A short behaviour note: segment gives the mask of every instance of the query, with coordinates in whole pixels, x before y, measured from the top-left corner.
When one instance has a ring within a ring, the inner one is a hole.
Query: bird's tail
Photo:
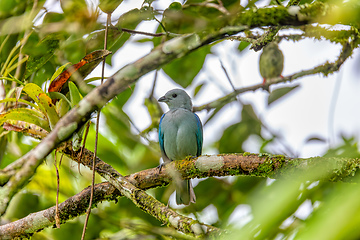
[[[191,182],[191,180],[181,180],[176,183],[176,202],[178,205],[181,204],[189,205],[190,203],[194,203],[196,202],[196,198]]]

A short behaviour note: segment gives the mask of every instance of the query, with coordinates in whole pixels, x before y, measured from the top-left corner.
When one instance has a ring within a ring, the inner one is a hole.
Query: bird
[[[279,49],[277,44],[273,42],[269,42],[267,46],[265,46],[261,55],[260,54],[259,65],[260,73],[263,78],[263,85],[265,84],[267,79],[275,78],[280,76],[281,77],[282,77],[281,73],[282,74],[284,62],[284,57],[282,51]]]
[[[183,89],[174,89],[169,91],[163,96],[158,99],[159,102],[163,102],[167,104],[169,108],[169,111],[163,114],[160,120],[159,127],[159,143],[164,163],[177,160],[182,160],[189,156],[196,157],[200,156],[202,154],[203,134],[203,130],[201,121],[197,114],[192,112],[192,101],[188,94]],[[196,199],[194,191],[190,180],[176,180],[175,184],[176,194],[176,202],[179,206],[181,204],[188,205],[191,203],[195,203]],[[159,169],[161,171],[162,164],[160,164]]]

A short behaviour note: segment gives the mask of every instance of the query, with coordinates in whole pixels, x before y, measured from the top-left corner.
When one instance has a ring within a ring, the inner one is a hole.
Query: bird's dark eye
[[[177,94],[173,93],[175,94],[172,94],[172,97],[175,98],[177,97]]]

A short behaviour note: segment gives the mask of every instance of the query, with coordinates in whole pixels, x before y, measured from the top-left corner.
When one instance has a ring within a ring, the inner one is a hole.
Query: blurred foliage
[[[101,60],[94,63],[84,63],[86,70],[81,70],[84,59],[95,51],[103,48],[104,26],[99,17],[102,12],[111,13],[122,7],[122,0],[114,1],[100,0],[99,10],[84,0],[60,0],[61,13],[42,10],[46,1],[0,0],[0,64],[1,90],[6,96],[0,102],[0,169],[4,168],[35,147],[41,137],[52,129],[58,120],[79,102],[83,97],[75,78],[67,76],[65,90],[50,94],[46,91],[50,83],[69,73],[69,65],[78,66],[81,77],[85,78]],[[246,176],[199,179],[195,188],[197,204],[176,209],[180,213],[193,216],[214,226],[231,229],[230,235],[225,235],[223,239],[278,239],[358,239],[360,235],[358,228],[360,222],[359,187],[355,184],[320,181],[332,169],[317,169],[305,176],[301,172],[293,171],[291,179],[272,180]],[[152,0],[145,0],[141,7],[132,9],[122,14],[108,30],[108,50],[115,54],[132,41],[132,31],[145,22],[155,23],[161,36],[151,36],[136,43],[152,42],[154,47],[181,34],[211,32],[216,32],[220,27],[231,24],[231,16],[237,16],[242,9],[255,9],[257,1],[249,1],[246,6],[240,5],[240,0],[216,1],[189,0],[182,3],[173,1],[167,9],[156,9]],[[98,149],[98,156],[124,175],[157,166],[159,162],[160,154],[157,143],[152,141],[150,135],[155,132],[161,113],[153,95],[144,101],[152,121],[151,126],[143,132],[137,132],[132,120],[124,110],[125,105],[131,103],[137,85],[128,88],[109,103],[102,110]],[[119,198],[117,202],[103,202],[91,213],[86,239],[165,239],[186,237],[162,232],[165,228],[153,217],[143,212],[126,198]],[[236,153],[246,151],[246,143],[255,138],[260,152],[270,151],[267,147],[272,141],[281,140],[276,134],[264,134],[266,127],[251,103],[244,104],[234,98],[218,106],[210,115],[206,122],[219,117],[223,107],[231,103],[241,105],[241,113],[233,111],[231,123],[211,146],[220,153]],[[40,166],[29,184],[15,196],[2,220],[13,221],[33,212],[55,206],[56,178],[53,152]],[[204,63],[212,52],[210,44],[161,67],[163,72],[175,83],[185,88],[192,87],[195,91],[194,95],[201,94],[209,82],[198,83],[194,80],[203,69]],[[57,153],[57,163],[62,159],[60,168],[60,202],[76,194],[91,183],[91,171],[82,167],[79,173],[77,163]],[[60,229],[49,228],[33,235],[33,239],[80,239],[84,220],[83,216],[63,224]],[[359,25],[358,2],[349,0],[344,8],[335,8],[331,23],[339,22],[354,27],[353,34]],[[360,158],[358,139],[343,136],[343,143],[327,151],[324,157],[339,157]],[[280,87],[269,94],[267,105],[272,107],[274,102],[280,104],[295,92],[297,85]],[[170,187],[147,190],[149,194],[166,203],[174,190]],[[94,147],[95,131],[91,123],[86,145],[91,151]],[[230,54],[248,51],[250,43],[242,40],[238,46],[238,51]],[[288,1],[272,0],[269,5],[283,4]],[[299,4],[309,4],[320,0],[301,0]],[[326,36],[330,41],[339,42],[336,35]],[[112,58],[108,57],[106,63],[113,64]],[[344,1],[320,1],[325,2],[337,2],[341,5]],[[207,217],[209,209],[216,209]],[[319,33],[318,40],[324,33],[316,29]],[[97,175],[96,182],[103,181]],[[249,34],[252,38],[258,33]],[[310,140],[322,139],[318,137]]]
[[[224,131],[223,135],[219,141],[219,152],[224,153],[244,152],[243,147],[243,143],[252,135],[261,136],[261,122],[258,118],[253,109],[252,105],[243,105],[243,109],[242,109],[240,121],[229,127]]]
[[[184,88],[188,87],[199,72],[201,70],[206,58],[207,54],[210,53],[210,46],[206,46],[191,53],[183,58],[177,59],[163,67],[164,72],[172,79],[178,84]],[[185,72],[184,69],[188,69]]]

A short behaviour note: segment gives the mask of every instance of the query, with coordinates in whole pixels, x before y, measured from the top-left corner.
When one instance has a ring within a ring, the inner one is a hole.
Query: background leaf
[[[178,84],[185,88],[191,84],[193,80],[202,68],[206,57],[210,52],[210,46],[206,46],[199,49],[180,59],[177,59],[168,64],[163,67],[164,72],[172,79]]]
[[[1,114],[0,115],[0,125],[8,121],[14,120],[16,121],[20,120],[26,122],[34,124],[46,130],[46,131],[50,131],[50,127],[48,122],[44,115],[36,110],[34,109],[16,108]]]
[[[272,103],[286,95],[299,87],[299,85],[294,85],[296,86],[288,87],[283,87],[276,89],[272,91],[271,92],[268,98],[268,105],[271,105]]]

